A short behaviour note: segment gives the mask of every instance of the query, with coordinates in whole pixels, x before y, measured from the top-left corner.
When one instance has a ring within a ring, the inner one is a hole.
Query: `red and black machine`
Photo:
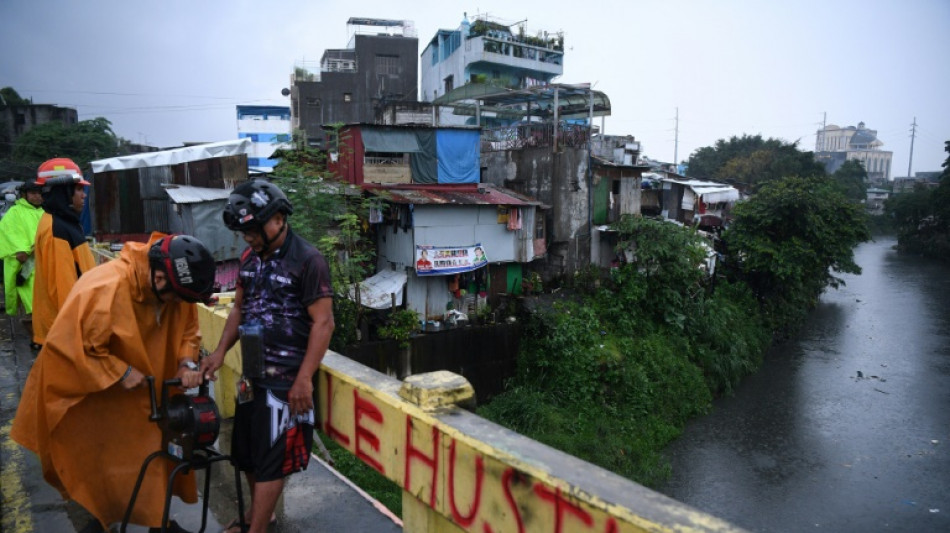
[[[143,463],[119,532],[125,532],[148,466],[155,459],[161,457],[178,463],[169,476],[162,521],[162,533],[166,530],[175,479],[179,473],[194,470],[207,470],[205,477],[201,528],[198,533],[205,531],[210,499],[211,465],[223,461],[231,462],[230,456],[222,454],[212,447],[218,437],[221,417],[215,403],[208,393],[207,381],[201,385],[197,395],[177,394],[169,398],[169,387],[181,387],[181,379],[171,379],[163,382],[161,392],[161,406],[157,405],[153,376],[146,376],[151,402],[150,420],[158,423],[162,433],[162,448],[148,456]],[[234,464],[238,509],[242,530],[246,530],[240,473]]]

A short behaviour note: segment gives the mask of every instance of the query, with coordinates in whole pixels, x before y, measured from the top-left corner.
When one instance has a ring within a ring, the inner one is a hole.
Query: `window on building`
[[[376,63],[375,67],[377,75],[383,74],[381,75],[397,76],[399,73],[399,57],[395,55],[389,55],[377,54],[375,59]]]
[[[545,239],[545,218],[539,210],[536,210],[536,216],[535,231],[534,238],[539,240],[541,239]]]
[[[453,90],[454,84],[454,75],[450,75],[444,79],[444,92],[447,93]]]
[[[612,193],[615,195],[620,195],[621,183],[619,179],[612,181]]]
[[[346,102],[351,102],[352,100],[352,94],[350,93],[344,93],[343,97],[343,101]]]

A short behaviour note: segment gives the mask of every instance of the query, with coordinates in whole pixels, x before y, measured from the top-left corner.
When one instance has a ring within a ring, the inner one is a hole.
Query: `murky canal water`
[[[950,266],[899,256],[892,249],[895,240],[883,237],[856,249],[855,256],[864,274],[845,277],[848,286],[827,292],[798,337],[770,351],[760,372],[746,380],[732,397],[717,401],[711,414],[694,422],[667,451],[673,466],[673,478],[659,491],[752,531],[950,531]]]

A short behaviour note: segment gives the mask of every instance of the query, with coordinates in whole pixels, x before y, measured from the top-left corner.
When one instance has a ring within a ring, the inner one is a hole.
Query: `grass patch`
[[[402,488],[360,460],[350,452],[331,439],[316,431],[316,436],[324,443],[334,461],[334,468],[360,488],[379,501],[397,516],[402,517]],[[315,444],[315,453],[321,455]]]

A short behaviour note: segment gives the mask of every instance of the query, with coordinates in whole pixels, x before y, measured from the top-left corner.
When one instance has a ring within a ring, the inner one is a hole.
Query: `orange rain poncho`
[[[81,274],[95,267],[95,260],[78,223],[78,216],[62,208],[65,215],[45,213],[41,217],[36,234],[35,249],[35,276],[33,290],[33,342],[43,345],[46,341],[46,335],[69,292]],[[49,202],[44,202],[44,208],[50,209]],[[75,222],[70,220],[69,215],[75,218]]]
[[[161,432],[156,423],[149,421],[150,401],[147,386],[127,391],[118,382],[130,364],[145,375],[155,376],[157,394],[163,380],[175,378],[180,362],[197,359],[200,339],[195,305],[182,302],[161,304],[152,290],[146,243],[127,243],[118,258],[84,274],[77,282],[56,319],[28,377],[11,432],[12,439],[39,455],[45,479],[65,497],[76,501],[95,516],[105,527],[122,520],[140,468],[147,456],[161,448]],[[168,477],[176,464],[162,457],[150,463],[130,523],[160,527]],[[176,478],[175,494],[190,503],[197,501],[194,474]],[[155,232],[150,243],[163,236]]]

